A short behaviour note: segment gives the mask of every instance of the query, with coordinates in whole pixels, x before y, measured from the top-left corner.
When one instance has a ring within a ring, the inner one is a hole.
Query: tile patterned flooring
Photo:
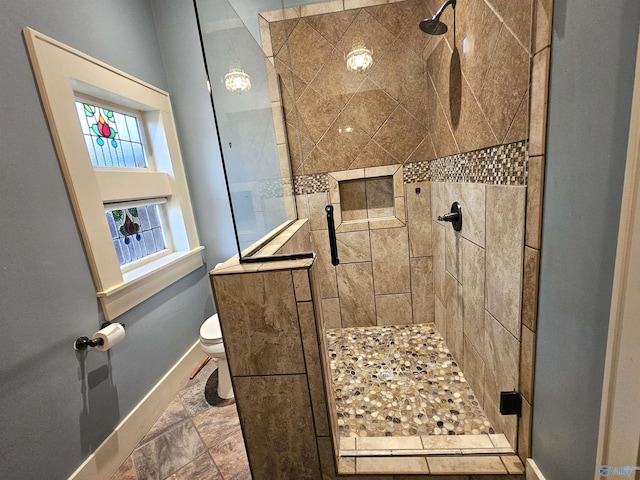
[[[394,326],[361,327],[327,330],[333,389],[335,394],[340,435],[345,437],[437,435],[491,434],[495,432],[456,362],[434,324],[415,324]]]
[[[234,399],[222,400],[217,395],[217,362],[212,359],[174,398],[166,410],[139,444],[131,455],[114,475],[111,480],[252,480]]]

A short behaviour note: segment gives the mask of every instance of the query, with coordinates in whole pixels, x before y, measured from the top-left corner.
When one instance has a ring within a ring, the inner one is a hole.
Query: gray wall
[[[159,87],[176,89],[174,100],[197,217],[209,263],[233,255],[233,239],[216,235],[216,228],[228,228],[228,207],[219,173],[219,159],[211,145],[215,137],[208,98],[196,87],[189,94],[190,82],[201,82],[201,78],[192,78],[190,58],[197,58],[200,50],[193,50],[194,35],[164,22],[163,33],[183,40],[191,51],[180,66],[177,54],[164,60],[173,73],[166,76],[149,0],[113,0],[106,2],[79,0],[29,0],[0,3],[0,193],[3,214],[0,232],[0,419],[2,430],[0,437],[0,478],[10,480],[38,478],[66,479],[115,427],[197,339],[199,324],[214,311],[205,268],[199,269],[119,318],[127,327],[127,338],[110,352],[75,353],[71,345],[76,337],[96,332],[103,318],[95,294],[95,289],[37,91],[21,31],[26,25]]]
[[[543,227],[532,452],[535,461],[548,480],[592,479],[596,470],[595,461],[612,282],[625,162],[640,16],[640,3],[636,0],[555,0],[549,109],[546,182]]]

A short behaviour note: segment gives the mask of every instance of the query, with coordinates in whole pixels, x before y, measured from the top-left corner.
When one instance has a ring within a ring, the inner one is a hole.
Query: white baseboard
[[[196,342],[165,375],[104,441],[83,463],[69,478],[69,480],[109,480],[138,444],[165,410],[175,395],[187,382],[190,374],[201,361],[204,355],[199,347],[199,342]]]
[[[541,472],[532,458],[528,458],[526,464],[526,480],[546,480],[544,476]]]

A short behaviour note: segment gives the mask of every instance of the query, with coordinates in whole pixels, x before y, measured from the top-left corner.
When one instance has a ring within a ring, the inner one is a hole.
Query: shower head
[[[455,9],[456,4],[456,0],[447,0],[440,8],[436,13],[431,19],[425,19],[420,22],[419,26],[422,31],[430,35],[441,35],[447,32],[448,28],[446,24],[440,21],[440,17],[447,6],[450,5]]]

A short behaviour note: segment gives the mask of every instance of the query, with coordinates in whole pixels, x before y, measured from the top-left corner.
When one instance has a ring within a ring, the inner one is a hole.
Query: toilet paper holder
[[[74,349],[80,351],[85,350],[89,347],[96,347],[104,345],[104,341],[102,338],[92,339],[86,336],[81,336],[76,339],[74,343]],[[108,321],[101,324],[100,331],[113,323]],[[125,328],[125,324],[119,324],[124,328]]]

